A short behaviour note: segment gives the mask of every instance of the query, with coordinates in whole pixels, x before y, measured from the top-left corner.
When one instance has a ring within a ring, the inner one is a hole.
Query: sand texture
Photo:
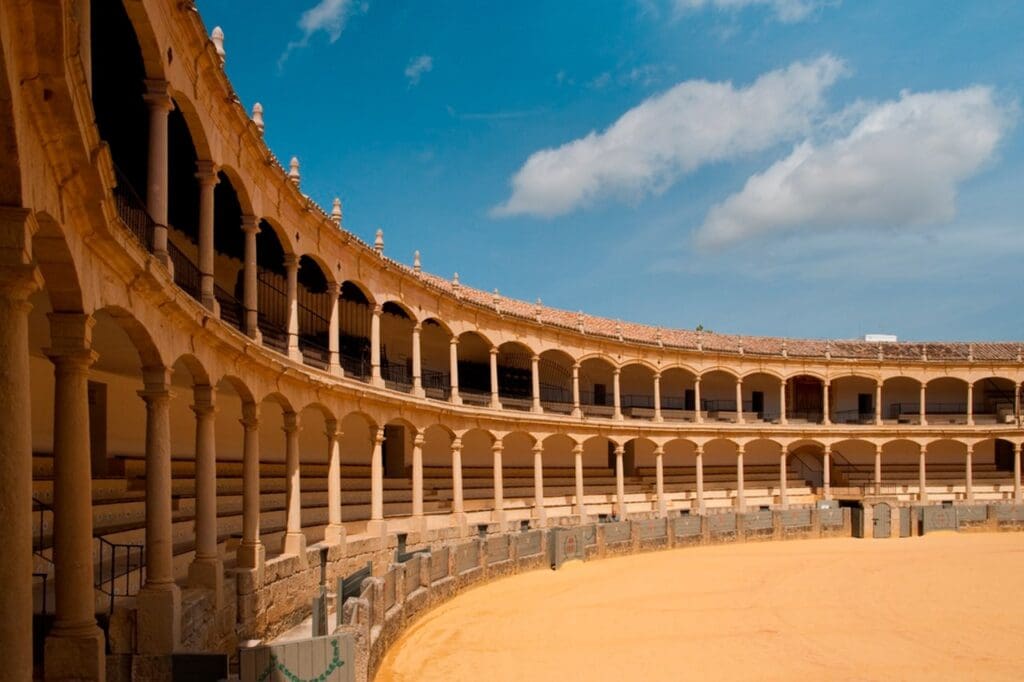
[[[919,538],[884,540],[829,539],[690,548],[567,565],[560,570],[525,573],[472,589],[423,616],[389,652],[376,678],[378,682],[489,680],[679,680],[694,679],[795,680],[1024,679],[1024,533],[970,534],[938,533]]]

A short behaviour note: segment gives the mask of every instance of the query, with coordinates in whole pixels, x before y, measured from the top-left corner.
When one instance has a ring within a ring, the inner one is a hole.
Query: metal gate
[[[881,502],[875,504],[872,509],[873,538],[889,538],[891,534],[891,509],[888,503]]]

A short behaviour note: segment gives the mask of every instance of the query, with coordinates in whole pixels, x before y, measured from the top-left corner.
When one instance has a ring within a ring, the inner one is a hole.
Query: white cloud
[[[778,20],[785,23],[793,23],[806,19],[819,7],[833,3],[826,0],[674,0],[675,7],[679,10],[689,11],[702,9],[709,5],[721,10],[736,11],[752,6],[765,6],[773,12]]]
[[[415,58],[411,59],[404,72],[405,75],[409,82],[410,86],[418,85],[420,79],[423,74],[431,71],[433,67],[433,61],[431,55],[422,55]]]
[[[316,5],[303,12],[298,21],[298,26],[303,32],[302,38],[296,41],[289,42],[285,50],[280,57],[278,63],[280,69],[293,51],[305,47],[313,35],[321,31],[327,33],[330,42],[334,43],[339,39],[346,25],[348,19],[354,9],[362,13],[368,12],[368,2],[355,3],[351,0],[321,0]]]
[[[955,215],[956,186],[991,160],[998,144],[1015,119],[1016,106],[998,103],[991,88],[977,86],[959,90],[915,94],[903,92],[899,99],[870,107],[847,134],[820,144],[804,140],[786,157],[748,180],[742,190],[711,209],[697,235],[699,243],[709,246],[723,245],[765,232],[806,228],[817,230],[850,226],[891,226],[926,225],[950,221]]]
[[[746,87],[738,88],[727,82],[713,83],[701,80],[683,82],[629,110],[604,132],[594,132],[556,148],[545,149],[533,153],[512,179],[512,194],[507,201],[491,210],[494,216],[525,214],[552,216],[563,214],[608,195],[632,197],[663,191],[683,175],[704,164],[759,151],[806,133],[822,108],[824,91],[844,73],[844,64],[834,57],[824,56],[810,63],[795,63],[783,69],[768,72]]]

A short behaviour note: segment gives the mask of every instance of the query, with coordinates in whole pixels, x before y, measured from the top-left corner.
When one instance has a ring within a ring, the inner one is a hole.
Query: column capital
[[[620,376],[621,372],[621,368],[617,367],[616,367],[614,368],[613,369],[613,376],[617,376],[616,377]]]
[[[260,230],[258,216],[247,214],[243,214],[241,217],[240,223],[242,231],[247,233],[258,234]]]
[[[293,253],[286,253],[283,258],[283,264],[285,268],[289,270],[293,268],[298,270],[299,265],[300,261],[300,257]]]
[[[1022,451],[1022,444],[1020,443],[1014,443],[1013,446],[1013,450],[1015,454],[1020,454]]]
[[[491,356],[496,356],[500,353],[498,347],[495,346],[490,348],[489,352]]]
[[[383,426],[378,427],[374,435],[374,441],[377,446],[383,443],[385,439],[385,430]]]
[[[539,362],[541,358],[539,354],[534,354],[531,358],[532,363],[537,363]]]
[[[375,303],[372,309],[372,314],[377,317],[380,317],[383,313],[383,308],[381,304]]]
[[[743,383],[743,377],[736,376],[736,384],[738,385],[742,385]]]
[[[653,372],[653,376],[654,380],[659,381],[661,380],[662,376],[662,372],[660,369]]]
[[[422,331],[423,325],[422,327],[422,322],[417,321],[413,326],[412,331],[416,334],[420,334]]]
[[[172,110],[174,105],[169,93],[169,84],[166,80],[146,79],[144,82],[145,93],[144,91],[143,98],[151,110],[163,110],[169,112]]]
[[[654,454],[657,456],[660,456],[664,454],[664,447],[661,445],[657,445],[654,450]]]
[[[492,452],[497,453],[503,451],[503,442],[500,440],[496,440],[492,445]]]
[[[212,386],[204,384],[196,384],[193,388],[193,404],[191,407],[192,411],[198,416],[203,415],[212,415],[216,413],[215,392]]]
[[[458,337],[453,335],[450,340],[450,346],[452,346],[456,347],[459,345],[459,341]]]
[[[621,455],[625,453],[625,449],[624,445],[620,445],[616,444],[614,448],[614,453],[617,455]]]
[[[741,456],[745,454],[745,447],[742,445],[737,445],[736,456]]]
[[[338,425],[339,423],[338,419],[329,418],[325,420],[325,434],[327,438],[335,440],[339,439],[343,434]]]
[[[169,402],[172,397],[171,391],[167,388],[148,388],[136,392],[143,399],[147,406],[157,406]]]
[[[694,381],[695,385],[699,385],[701,382],[701,375],[697,374],[699,375],[695,375]]]
[[[58,358],[63,357],[82,359],[92,354],[92,334],[96,321],[91,315],[76,313],[56,313],[52,312],[47,314],[50,330],[51,346],[43,351],[47,356],[56,363]],[[88,363],[90,364],[95,361],[95,357]]]
[[[573,362],[572,367],[573,371],[578,371],[581,367],[581,363],[577,362]]]
[[[545,448],[542,441],[537,441],[532,448],[533,453],[543,453]]]
[[[168,367],[157,365],[152,366],[144,366],[142,370],[144,387],[146,392],[160,393],[161,392],[170,392],[172,369]]]
[[[577,454],[582,454],[584,449],[584,448],[583,444],[579,443],[575,443],[573,447],[573,451],[574,455]]]
[[[34,265],[22,264],[0,266],[0,298],[5,299],[10,303],[23,307],[27,312],[31,307],[28,301],[32,294],[43,288],[44,283],[41,273]],[[0,253],[0,262],[2,262],[4,254]],[[4,248],[0,246],[0,252]]]
[[[413,439],[413,443],[414,447],[422,447],[425,442],[425,436],[421,433],[417,432]]]
[[[286,434],[297,433],[300,429],[298,414],[293,411],[287,411],[283,413],[283,424],[282,429]]]
[[[259,406],[255,403],[248,402],[242,404],[242,417],[239,421],[247,431],[258,429],[259,423]]]
[[[703,454],[703,446],[701,445],[696,445],[695,448],[695,455],[698,456],[702,456]]]
[[[335,298],[339,298],[341,291],[341,283],[337,282],[328,281],[326,287],[328,296]]]
[[[213,187],[220,183],[218,175],[219,168],[215,162],[208,160],[201,160],[196,162],[196,171],[195,176],[201,186]]]
[[[450,446],[452,450],[457,450],[461,451],[463,445],[460,437],[455,437],[452,441],[451,446]]]

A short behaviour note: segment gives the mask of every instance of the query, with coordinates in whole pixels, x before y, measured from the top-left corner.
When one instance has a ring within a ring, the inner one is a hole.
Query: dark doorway
[[[764,413],[764,391],[752,391],[751,407],[751,411],[760,415]]]

